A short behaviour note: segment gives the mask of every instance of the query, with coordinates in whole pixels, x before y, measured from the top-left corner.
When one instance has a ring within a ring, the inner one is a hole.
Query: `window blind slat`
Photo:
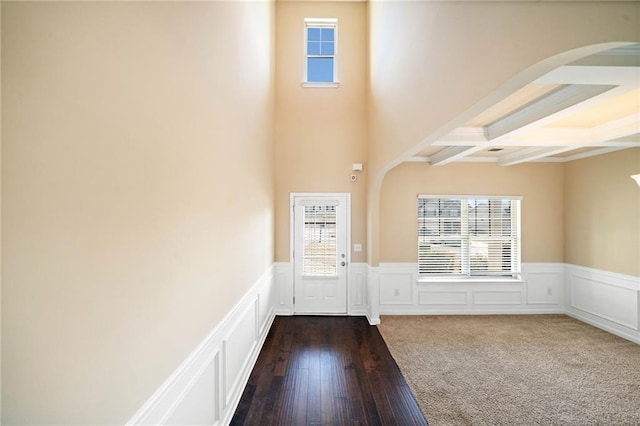
[[[331,203],[325,203],[313,205],[304,204],[303,253],[303,276],[337,276],[336,206]]]

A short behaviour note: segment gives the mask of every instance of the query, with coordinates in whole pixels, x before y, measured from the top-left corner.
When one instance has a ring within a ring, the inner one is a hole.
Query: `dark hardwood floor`
[[[372,326],[362,317],[300,316],[276,317],[230,424],[235,425],[428,425],[423,415],[376,327]]]

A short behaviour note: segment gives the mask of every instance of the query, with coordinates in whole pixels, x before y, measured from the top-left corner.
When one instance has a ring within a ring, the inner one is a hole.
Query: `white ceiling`
[[[554,70],[509,96],[436,142],[409,160],[441,165],[453,162],[492,162],[505,166],[534,161],[553,162],[564,162],[624,149],[640,146],[640,43],[629,46],[608,50]]]

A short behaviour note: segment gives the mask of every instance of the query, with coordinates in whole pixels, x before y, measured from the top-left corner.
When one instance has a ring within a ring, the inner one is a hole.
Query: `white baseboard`
[[[370,326],[371,325],[379,325],[381,322],[379,317],[375,318],[371,317],[368,313],[365,315]]]
[[[214,425],[226,425],[230,422],[274,318],[274,269],[272,265],[232,310],[225,317],[127,423],[127,425],[203,424]]]

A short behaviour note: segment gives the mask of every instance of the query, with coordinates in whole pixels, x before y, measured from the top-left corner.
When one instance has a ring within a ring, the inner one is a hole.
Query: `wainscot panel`
[[[195,424],[224,425],[229,423],[275,316],[273,295],[277,294],[274,288],[274,269],[272,265],[241,300],[210,333],[129,421],[126,425],[163,425],[168,424],[191,425]]]
[[[520,280],[509,281],[485,279],[463,281],[439,280],[419,281],[417,263],[381,263],[378,269],[379,275],[379,313],[385,315],[454,314],[513,314],[562,313],[564,309],[562,302],[564,271],[564,264],[541,264],[535,263],[523,264],[523,272]]]
[[[563,289],[564,285],[564,264],[534,263],[523,264],[523,277],[527,284],[526,296],[528,305],[556,305],[560,307],[563,303],[564,293]]]
[[[619,274],[573,265],[566,265],[565,296],[568,302],[566,308],[567,314],[604,330],[640,344],[639,322],[640,318],[640,277],[636,277]]]
[[[166,424],[191,424],[195,425],[214,424],[220,417],[220,407],[219,400],[220,390],[218,385],[220,382],[218,374],[220,366],[219,354],[217,351],[213,356],[211,360],[205,364],[201,374],[196,376],[193,384],[187,391],[184,397],[177,405],[176,409],[170,415]]]
[[[241,373],[249,360],[243,354],[250,354],[256,342],[255,312],[251,305],[241,314],[240,319],[228,332],[223,341],[222,349],[223,359],[223,387],[225,408],[231,403],[234,395],[242,384],[240,380],[242,376]]]
[[[473,291],[473,301],[474,305],[522,305],[522,293],[519,289],[517,290],[485,291]]]
[[[419,304],[424,305],[467,305],[468,292],[464,291],[419,291]]]
[[[380,303],[386,305],[411,305],[413,302],[413,284],[415,281],[413,272],[407,272],[398,271],[392,272],[386,271],[380,273]]]

